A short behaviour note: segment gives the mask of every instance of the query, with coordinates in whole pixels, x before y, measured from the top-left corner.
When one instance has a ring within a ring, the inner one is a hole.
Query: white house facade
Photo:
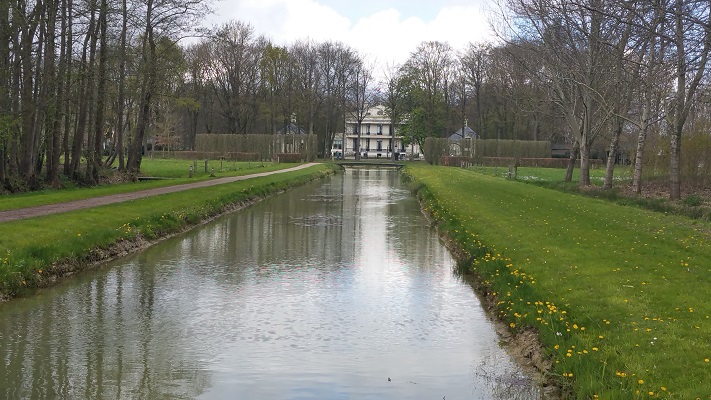
[[[359,149],[363,158],[390,158],[393,152],[397,153],[400,159],[420,158],[420,150],[417,144],[404,145],[402,136],[398,135],[398,127],[393,127],[383,105],[379,105],[369,109],[361,124],[360,144]],[[333,158],[351,158],[355,156],[355,149],[358,142],[358,121],[351,116],[347,116],[345,123],[345,133],[336,134],[331,151]],[[393,128],[395,133],[394,144],[392,135]]]

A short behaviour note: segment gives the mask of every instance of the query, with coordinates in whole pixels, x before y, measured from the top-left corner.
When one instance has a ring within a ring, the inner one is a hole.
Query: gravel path
[[[112,204],[153,196],[212,186],[276,174],[299,170],[315,165],[317,163],[309,163],[294,167],[280,170],[239,176],[221,178],[210,180],[152,189],[148,189],[134,192],[118,194],[60,203],[46,205],[5,211],[0,212],[0,223],[10,221],[18,220],[47,215]]]

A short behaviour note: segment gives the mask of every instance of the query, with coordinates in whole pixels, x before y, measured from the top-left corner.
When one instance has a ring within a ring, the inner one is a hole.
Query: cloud
[[[402,13],[393,7],[378,11],[354,21],[343,15],[320,0],[233,0],[217,4],[217,12],[213,17],[208,19],[208,25],[222,23],[232,20],[239,20],[252,24],[257,34],[262,34],[279,44],[288,45],[298,40],[309,39],[319,42],[330,40],[343,42],[355,48],[373,62],[380,64],[405,61],[420,42],[436,40],[448,42],[456,49],[464,48],[467,43],[487,40],[492,37],[488,30],[488,24],[484,13],[478,6],[457,6],[443,7],[431,20],[426,21],[419,17],[404,17]]]

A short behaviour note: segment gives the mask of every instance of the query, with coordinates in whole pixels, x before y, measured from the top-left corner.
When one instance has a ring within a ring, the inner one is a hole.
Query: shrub
[[[696,194],[692,194],[684,198],[682,201],[683,204],[690,207],[697,207],[702,205],[704,201],[702,197]]]

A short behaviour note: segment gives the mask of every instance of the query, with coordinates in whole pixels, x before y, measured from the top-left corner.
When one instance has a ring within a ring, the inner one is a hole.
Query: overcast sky
[[[297,40],[309,38],[319,42],[328,40],[345,42],[367,56],[371,61],[380,64],[404,62],[421,41],[437,40],[449,42],[456,50],[463,49],[467,43],[490,40],[491,36],[487,17],[489,10],[486,0],[292,0],[219,0],[215,5],[215,14],[207,18],[206,26],[211,26],[232,20],[248,21],[254,28],[256,33],[264,35],[280,45],[287,45]]]

